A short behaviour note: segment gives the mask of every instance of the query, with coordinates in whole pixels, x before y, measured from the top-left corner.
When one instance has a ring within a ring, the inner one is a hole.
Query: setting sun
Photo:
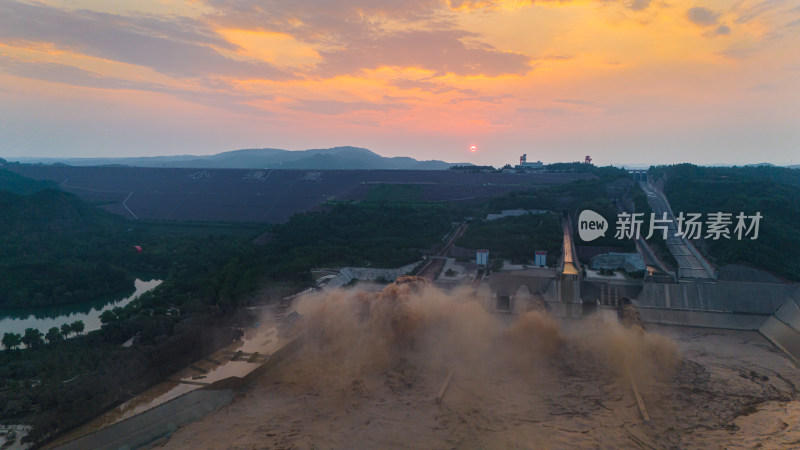
[[[666,161],[753,163],[752,143],[759,143],[759,159],[790,164],[800,142],[797,120],[800,31],[796,20],[797,2],[714,2],[701,6],[689,0],[672,2],[575,0],[562,2],[413,0],[399,3],[352,0],[340,2],[276,1],[265,7],[256,2],[184,1],[99,2],[92,0],[0,1],[0,112],[4,122],[1,156],[97,156],[113,148],[118,156],[170,154],[210,154],[243,147],[316,148],[355,144],[385,155],[457,160],[464,148],[450,144],[468,133],[493,149],[476,155],[476,163],[504,165],[527,151],[535,161],[582,160],[589,149],[605,164],[656,163]]]

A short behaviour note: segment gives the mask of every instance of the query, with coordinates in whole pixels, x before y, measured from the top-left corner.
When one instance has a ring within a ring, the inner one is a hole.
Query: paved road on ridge
[[[668,227],[668,236],[666,244],[678,263],[678,278],[684,279],[713,280],[714,276],[705,269],[700,261],[693,255],[688,246],[688,242],[682,237],[674,236],[677,232],[677,226],[675,220],[668,207],[665,201],[658,195],[645,183],[640,183],[641,187],[645,191],[649,205],[655,214],[657,218],[661,218],[663,213],[666,213],[669,220]]]

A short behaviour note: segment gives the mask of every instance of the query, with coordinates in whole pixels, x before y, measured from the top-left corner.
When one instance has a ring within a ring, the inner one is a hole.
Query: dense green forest
[[[666,181],[664,191],[675,213],[702,213],[705,221],[708,213],[723,212],[732,214],[731,238],[703,239],[699,247],[717,266],[733,263],[743,263],[762,268],[792,280],[800,281],[800,260],[793,251],[800,247],[800,170],[775,167],[702,167],[686,164],[651,168],[651,175],[658,179],[663,177]],[[739,240],[733,232],[737,221],[735,217],[741,212],[749,216],[760,212],[763,217],[760,222],[758,239],[752,240],[749,236]]]
[[[0,169],[0,247],[3,251],[3,257],[0,261],[0,306],[38,306],[71,303],[91,300],[133,289],[134,271],[141,262],[136,260],[133,245],[141,244],[124,219],[101,210],[80,200],[73,195],[58,190],[54,183],[28,179],[12,172]],[[164,267],[151,267],[152,271],[164,270]]]
[[[523,263],[533,259],[533,250],[546,249],[550,258],[558,258],[563,239],[561,233],[560,214],[542,216],[536,215],[506,218],[493,221],[482,220],[486,215],[508,209],[523,209],[546,210],[558,213],[568,210],[576,220],[579,211],[589,208],[608,218],[611,223],[617,214],[616,202],[628,199],[635,203],[637,211],[646,213],[648,218],[650,210],[643,191],[636,185],[625,170],[612,167],[601,167],[579,163],[551,164],[546,169],[553,171],[590,173],[596,178],[555,185],[546,185],[461,205],[452,204],[447,208],[453,221],[466,216],[475,217],[464,235],[456,242],[457,246],[474,249],[483,248],[490,249],[493,255]],[[420,200],[419,185],[378,185],[367,194],[366,202],[400,205]],[[629,251],[635,251],[633,241],[615,239],[613,228],[606,236],[589,243],[578,242],[582,245],[617,247]]]
[[[548,254],[548,264],[555,264],[559,257],[563,241],[560,218],[560,214],[552,213],[544,214],[529,214],[513,217],[507,217],[489,221],[485,220],[477,220],[472,222],[463,236],[456,241],[457,246],[473,249],[490,249],[492,257],[506,258],[516,263],[527,263],[534,260],[534,250],[546,250]]]
[[[418,202],[422,201],[422,188],[420,185],[406,184],[380,184],[370,189],[364,201],[373,202],[390,202],[394,203],[409,202]]]
[[[547,170],[580,172],[595,175],[594,179],[580,180],[569,183],[544,186],[534,189],[512,193],[487,200],[481,213],[495,213],[508,209],[534,209],[561,212],[565,211],[571,214],[573,220],[577,220],[579,212],[585,209],[591,209],[609,220],[610,231],[604,236],[590,242],[576,241],[576,245],[615,247],[628,251],[635,251],[633,240],[615,240],[613,227],[617,212],[617,202],[622,201],[638,192],[644,195],[625,170],[612,167],[597,167],[590,164],[566,163],[549,165]]]
[[[250,300],[253,292],[261,286],[283,284],[300,288],[312,284],[310,269],[317,267],[331,267],[350,266],[391,268],[401,266],[421,259],[422,253],[441,242],[457,217],[456,213],[443,206],[418,207],[387,204],[335,204],[327,210],[295,215],[287,223],[273,226],[271,242],[260,246],[244,245],[236,252],[221,269],[219,283],[215,285],[219,307],[229,311]],[[186,297],[192,289],[192,284],[186,282],[193,270],[192,265],[180,266],[174,281],[166,287],[173,290],[174,297]]]
[[[124,225],[122,220],[83,202],[70,194],[51,189],[46,189],[26,195],[0,191],[0,245],[4,256],[0,262],[0,306],[36,306],[69,303],[89,300],[132,289],[134,277],[123,268],[126,259],[136,256],[131,243],[122,233]]]
[[[154,222],[131,222],[86,203],[71,194],[41,185],[45,189],[22,195],[0,191],[0,245],[4,253],[0,263],[0,306],[38,306],[84,302],[134,289],[133,280],[137,275],[164,276],[171,266],[192,255],[192,246],[216,244],[206,243],[197,236],[191,236],[192,226],[183,223],[179,232]],[[205,225],[202,230],[210,235],[222,232],[227,236],[207,239],[222,239],[220,247],[229,248],[233,243],[232,229]],[[244,224],[238,226],[233,234],[252,235],[264,227]],[[134,246],[142,248],[141,254]]]
[[[163,286],[143,295],[123,308],[115,308],[113,318],[105,317],[103,329],[66,340],[55,340],[26,349],[0,352],[0,420],[35,425],[30,439],[36,440],[77,425],[129,397],[129,393],[141,390],[232,339],[236,335],[232,326],[235,317],[219,313],[218,288],[224,281],[221,271],[227,261],[237,252],[236,239],[206,236],[172,239],[171,258]],[[176,278],[196,292],[195,297],[175,296]],[[120,344],[136,334],[137,344],[130,348],[122,348]]]

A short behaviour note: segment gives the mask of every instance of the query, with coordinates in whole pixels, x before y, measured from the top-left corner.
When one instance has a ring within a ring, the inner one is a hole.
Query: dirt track
[[[797,397],[800,373],[758,333],[671,327],[649,327],[647,336],[636,339],[630,330],[587,320],[560,323],[532,314],[508,328],[493,316],[487,319],[469,307],[454,306],[446,301],[425,295],[419,305],[445,304],[455,320],[442,322],[443,316],[431,315],[418,326],[407,327],[398,317],[418,319],[421,311],[411,299],[401,315],[392,315],[393,338],[413,336],[403,346],[375,347],[378,337],[364,335],[368,330],[386,328],[379,313],[367,312],[369,325],[338,341],[334,336],[348,333],[340,322],[312,337],[307,348],[279,366],[224,409],[176,431],[165,446],[171,448],[585,448],[755,447],[784,448],[800,446],[800,402]],[[651,421],[644,424],[620,365],[623,358],[637,377]],[[444,347],[431,347],[422,336],[429,332],[424,327],[433,323],[452,332],[453,336],[436,335],[435,342],[446,341]],[[433,402],[449,367],[456,370],[442,404]],[[435,355],[441,349],[452,349],[462,364]],[[341,316],[326,308],[326,320],[337,321]],[[496,324],[505,330],[497,334],[489,330]],[[475,336],[491,338],[485,347]],[[476,356],[486,364],[468,361]],[[472,347],[474,354],[458,354]],[[382,347],[388,352],[372,353]]]

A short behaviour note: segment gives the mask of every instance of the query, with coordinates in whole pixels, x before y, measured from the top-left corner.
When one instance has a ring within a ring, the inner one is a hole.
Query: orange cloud
[[[126,102],[125,90],[151,91],[160,104],[127,103],[133,108],[159,108],[170,101],[210,106],[233,115],[287,140],[307,135],[308,124],[324,136],[357,136],[359,130],[379,136],[432,136],[485,135],[522,136],[534,129],[538,135],[562,138],[579,129],[584,133],[623,134],[630,123],[643,130],[670,123],[705,123],[759,102],[760,110],[787,111],[786,102],[798,100],[799,38],[793,5],[746,0],[733,6],[716,0],[701,7],[694,1],[618,0],[531,1],[523,0],[377,0],[240,2],[232,0],[206,0],[164,14],[164,4],[145,1],[101,6],[94,0],[38,2],[0,0],[0,75],[5,75],[3,89],[48,83],[47,97],[68,85],[76,87],[70,98],[78,99],[86,88],[109,92],[109,101]]]
[[[314,47],[296,39],[291,35],[284,33],[255,30],[226,29],[215,30],[228,41],[238,47],[236,54],[249,58],[261,60],[279,66],[299,66],[317,63],[321,61],[321,57]]]

